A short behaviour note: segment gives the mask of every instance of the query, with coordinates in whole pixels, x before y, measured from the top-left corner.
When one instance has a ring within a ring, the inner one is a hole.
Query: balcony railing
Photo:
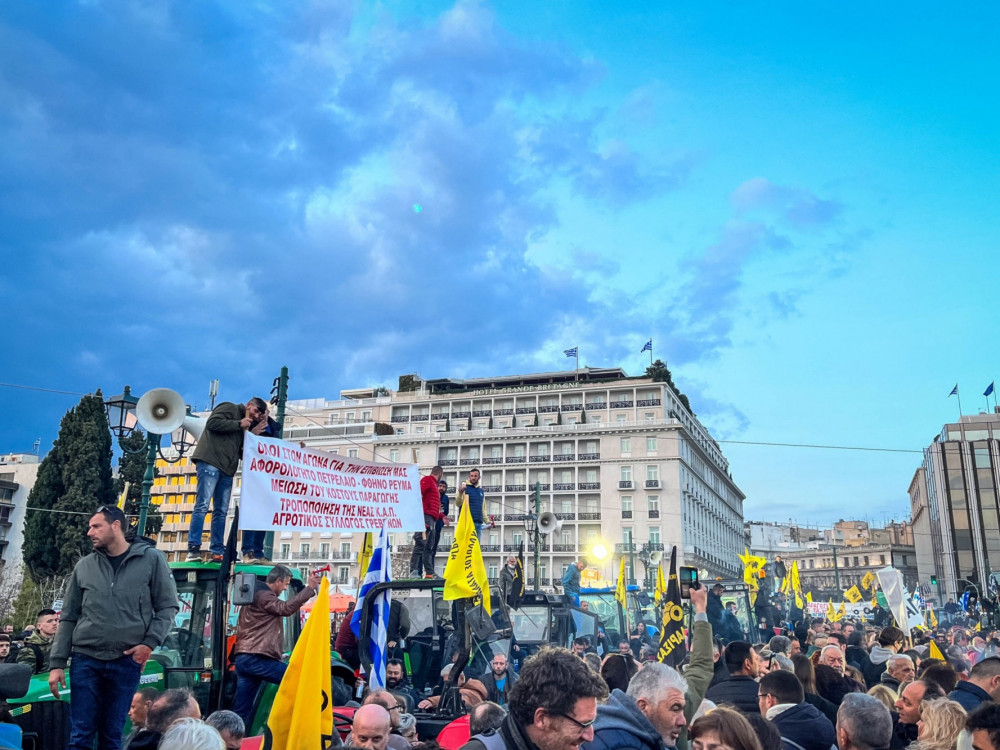
[[[486,544],[481,546],[481,551],[488,553],[497,553],[501,552],[501,546],[497,544]]]
[[[607,401],[595,401],[586,403],[586,409],[588,410],[607,409]]]
[[[514,410],[508,408],[506,409],[494,409],[493,412],[494,416],[509,416],[514,414]]]
[[[649,489],[652,488],[660,488],[660,480],[656,479],[647,479],[645,482],[645,488]]]
[[[633,511],[631,510],[622,510],[621,513],[621,517],[624,519],[631,519],[633,516]]]
[[[591,460],[600,460],[600,453],[579,453],[578,456],[578,460],[582,461]]]
[[[574,512],[560,512],[556,514],[557,519],[565,521],[568,520],[576,520],[577,514]]]
[[[482,460],[483,465],[490,465],[501,464],[503,460],[502,457],[487,457]]]
[[[460,461],[461,466],[465,466],[476,465],[480,463],[480,460],[477,458],[462,458]]]
[[[575,454],[570,453],[568,454],[557,454],[553,455],[553,460],[557,462],[569,462],[574,461],[576,457]]]
[[[452,418],[457,419],[466,419],[470,417],[470,412],[452,412]]]
[[[519,464],[526,463],[526,456],[507,456],[505,459],[505,463],[510,464]]]
[[[492,410],[473,410],[473,417],[488,417],[492,416]]]
[[[616,543],[615,548],[617,553],[629,553],[635,551],[635,543]]]
[[[541,483],[533,482],[528,486],[533,489],[540,484],[540,490],[545,492],[550,491],[551,485],[547,483]]]
[[[658,519],[660,516],[660,511],[657,509],[648,509],[648,517],[651,519]]]
[[[514,514],[504,514],[501,519],[506,522],[518,522],[523,521],[525,516],[524,513],[518,513]]]
[[[553,486],[555,491],[574,491],[576,486],[575,483],[555,483]]]
[[[411,416],[411,422],[422,421],[429,421],[431,415],[427,414],[415,414]]]
[[[407,415],[393,415],[390,420],[393,423],[405,423],[410,421],[410,417]]]
[[[601,513],[598,511],[590,511],[586,512],[581,512],[578,517],[580,521],[592,521],[601,519]]]
[[[533,414],[537,411],[535,407],[517,407],[515,411],[517,415],[528,414]]]
[[[633,401],[617,401],[611,403],[611,408],[615,409],[622,408],[633,408]]]
[[[633,489],[633,482],[630,480],[621,480],[618,484],[618,489]]]
[[[503,546],[503,552],[518,552],[520,549],[520,544],[506,543]]]
[[[571,403],[569,404],[563,404],[561,408],[563,412],[575,411],[579,411],[583,409],[583,404],[579,403]]]
[[[502,491],[502,487],[499,485],[490,485],[488,486],[484,485],[480,487],[484,493],[498,493]]]
[[[351,551],[334,550],[330,556],[331,559],[336,560],[354,560],[356,553]]]
[[[510,484],[504,486],[504,492],[522,492],[526,491],[526,485],[520,485]]]
[[[583,482],[579,484],[579,490],[600,490],[600,482]]]
[[[577,548],[575,544],[556,544],[552,546],[552,551],[558,553],[575,552]]]
[[[443,467],[448,466],[457,466],[457,459],[439,459],[438,464]]]
[[[663,551],[664,547],[663,543],[659,542],[647,542],[644,546],[645,549],[649,551]]]
[[[559,405],[543,405],[538,407],[538,413],[554,413],[559,411]]]
[[[644,407],[661,406],[661,400],[657,398],[652,399],[641,399],[636,402],[639,407]]]
[[[536,463],[547,462],[551,460],[549,454],[537,454],[529,456],[529,461],[532,463]]]

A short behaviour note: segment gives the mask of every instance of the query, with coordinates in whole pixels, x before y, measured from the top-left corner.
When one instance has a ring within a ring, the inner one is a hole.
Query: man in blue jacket
[[[586,562],[578,560],[569,566],[563,575],[561,582],[563,587],[564,593],[572,604],[580,605],[581,578],[581,571],[586,568]]]
[[[615,688],[605,704],[599,707],[592,742],[582,744],[582,750],[659,750],[676,747],[680,734],[686,725],[685,714],[687,682],[677,671],[662,663],[649,662],[631,680],[625,693]]]
[[[725,703],[733,705],[745,714],[760,713],[758,694],[759,687],[757,680],[760,670],[759,656],[748,641],[734,641],[726,646],[724,659],[730,675],[728,679],[722,681],[709,688],[705,696],[709,700],[717,704]]]
[[[458,502],[459,508],[465,501],[469,503],[470,514],[476,530],[477,538],[481,538],[481,531],[484,524],[484,490],[479,486],[480,474],[479,469],[470,469],[468,476],[468,481],[460,484]]]
[[[1000,701],[1000,657],[991,657],[978,662],[972,669],[967,680],[959,681],[955,689],[947,697],[961,704],[969,713],[984,703]]]
[[[803,686],[794,673],[782,670],[775,670],[763,676],[759,684],[759,705],[761,714],[775,724],[787,746],[804,750],[828,750],[835,745],[836,733],[831,721],[811,704],[805,702]]]

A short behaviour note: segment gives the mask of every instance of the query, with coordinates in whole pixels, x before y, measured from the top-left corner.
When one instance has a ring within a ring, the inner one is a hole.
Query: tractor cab
[[[615,588],[602,588],[582,589],[580,596],[581,607],[585,605],[588,612],[595,614],[608,637],[612,649],[616,650],[619,641],[628,639],[638,622],[643,622],[651,636],[655,637],[659,630],[660,625],[653,602],[645,591],[640,590],[637,586],[628,586],[626,598],[628,609],[627,614],[622,608],[615,595]]]
[[[721,597],[723,605],[727,610],[732,610],[739,629],[743,634],[737,633],[735,627],[722,634],[725,641],[740,640],[748,640],[752,643],[758,639],[758,623],[753,606],[751,602],[749,586],[741,580],[711,580],[703,582],[710,590],[717,585],[723,586]]]

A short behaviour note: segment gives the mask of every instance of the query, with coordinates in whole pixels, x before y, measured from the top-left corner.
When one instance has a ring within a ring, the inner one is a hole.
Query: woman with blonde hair
[[[762,750],[760,740],[748,720],[737,709],[723,706],[715,708],[694,721],[689,730],[689,739],[693,750],[708,750],[723,745],[730,750]]]
[[[867,691],[867,694],[875,698],[885,705],[890,712],[896,711],[895,704],[898,699],[898,694],[887,685],[880,683]]]
[[[966,711],[958,702],[946,699],[924,700],[921,705],[921,717],[917,724],[918,728],[918,740],[909,746],[909,750],[955,750],[959,734],[965,726],[966,718]]]

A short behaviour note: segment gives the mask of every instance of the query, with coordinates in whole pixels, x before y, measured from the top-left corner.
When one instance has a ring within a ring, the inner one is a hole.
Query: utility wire
[[[27,390],[50,393],[68,395],[81,396],[89,395],[89,394],[48,388],[7,383],[0,383],[0,387]]]

